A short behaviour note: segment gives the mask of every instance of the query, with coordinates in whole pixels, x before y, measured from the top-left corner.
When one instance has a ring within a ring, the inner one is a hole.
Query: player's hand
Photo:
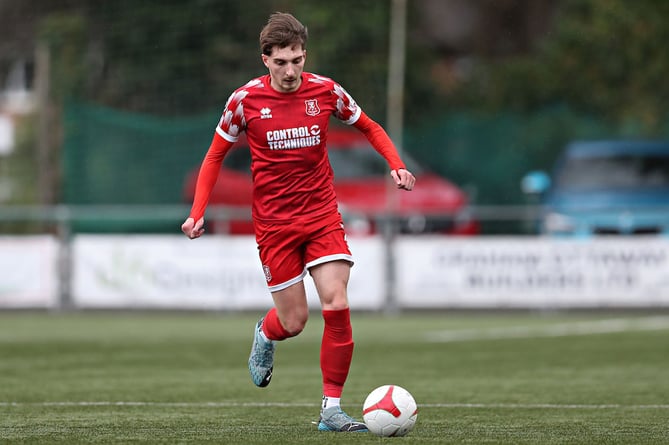
[[[404,169],[391,170],[391,175],[396,184],[399,189],[403,189],[408,191],[412,190],[415,184],[416,179],[413,174],[409,170]]]
[[[199,238],[205,231],[204,226],[204,217],[200,218],[196,223],[192,217],[188,217],[181,227],[182,232],[191,239]]]

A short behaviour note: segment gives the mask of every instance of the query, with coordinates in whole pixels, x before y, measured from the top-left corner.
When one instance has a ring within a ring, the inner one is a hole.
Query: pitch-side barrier
[[[559,239],[531,235],[501,234],[463,237],[397,234],[390,229],[374,235],[348,237],[356,263],[352,269],[349,290],[351,308],[359,310],[382,311],[443,308],[491,309],[506,308],[550,309],[565,308],[652,308],[669,307],[669,239],[653,236]],[[120,213],[115,207],[81,208],[0,208],[0,222],[8,227],[32,227],[34,233],[0,233],[0,308],[91,309],[174,309],[230,311],[264,309],[271,305],[253,236],[207,235],[203,240],[189,240],[177,231],[187,208],[167,207],[141,208],[147,218],[176,221],[174,234],[73,233],[71,223],[74,218],[128,218],[127,209]],[[315,308],[318,302],[313,282],[306,278],[309,304]],[[229,217],[233,211],[217,209],[220,217]],[[522,208],[522,215],[535,215],[535,209]],[[381,216],[378,221],[390,221],[389,215]]]

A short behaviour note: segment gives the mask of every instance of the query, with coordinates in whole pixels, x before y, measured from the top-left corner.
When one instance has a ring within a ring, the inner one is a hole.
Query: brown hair
[[[270,16],[267,23],[262,30],[260,34],[260,46],[262,53],[269,56],[272,52],[273,47],[276,46],[283,48],[297,44],[301,45],[302,49],[306,49],[306,43],[308,35],[307,28],[293,16],[288,13],[276,12]]]

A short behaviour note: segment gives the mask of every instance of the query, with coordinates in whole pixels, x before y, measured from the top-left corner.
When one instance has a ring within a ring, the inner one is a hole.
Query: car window
[[[640,154],[641,155],[626,155],[615,156],[587,157],[579,157],[569,158],[558,172],[556,178],[556,186],[563,189],[578,188],[624,188],[647,187],[669,187],[669,156]]]

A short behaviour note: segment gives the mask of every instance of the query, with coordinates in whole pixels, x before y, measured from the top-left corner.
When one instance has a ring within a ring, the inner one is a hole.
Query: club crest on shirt
[[[310,100],[305,100],[306,114],[310,116],[315,116],[319,114],[320,113],[320,109],[317,102],[317,99],[308,99]]]
[[[270,271],[270,267],[266,265],[263,265],[263,271],[267,282],[269,282],[272,280],[272,276]]]

